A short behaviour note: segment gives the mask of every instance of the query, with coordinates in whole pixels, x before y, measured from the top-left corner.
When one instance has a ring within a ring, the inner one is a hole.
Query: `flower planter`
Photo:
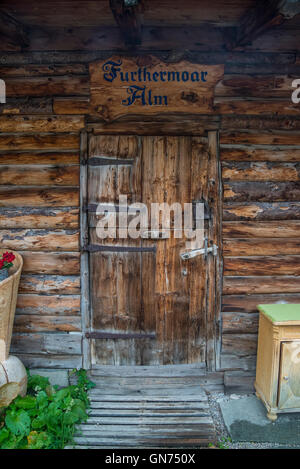
[[[1,270],[0,271],[0,282],[1,282],[10,276],[9,275],[8,269],[3,269]]]
[[[13,327],[19,282],[23,263],[22,257],[18,253],[14,252],[15,257],[14,264],[8,271],[9,276],[0,282],[0,362],[4,362],[8,359]],[[0,249],[0,256],[7,250]]]

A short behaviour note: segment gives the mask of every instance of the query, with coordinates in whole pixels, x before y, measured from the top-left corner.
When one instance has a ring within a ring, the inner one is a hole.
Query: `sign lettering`
[[[90,64],[91,90],[91,113],[99,115],[106,120],[112,120],[126,114],[145,115],[172,113],[178,113],[203,114],[213,112],[213,104],[214,90],[218,81],[222,79],[224,72],[224,65],[202,65],[194,64],[184,61],[174,64],[164,63],[152,56],[134,58],[122,57],[113,57],[108,60]]]

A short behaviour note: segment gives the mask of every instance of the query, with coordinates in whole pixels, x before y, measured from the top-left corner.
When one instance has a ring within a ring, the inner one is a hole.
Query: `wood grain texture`
[[[41,359],[44,359],[45,363],[47,362],[49,355],[53,354],[62,355],[66,354],[71,355],[81,355],[81,334],[54,333],[50,334],[46,333],[14,333],[11,346],[12,353],[19,355],[20,354],[37,354],[41,356]],[[64,347],[61,346],[63,342]]]
[[[64,276],[55,275],[22,274],[19,287],[19,292],[22,294],[36,294],[37,291],[39,295],[57,295],[55,294],[64,295],[80,295],[80,277],[76,275],[68,275]]]
[[[37,97],[29,99],[28,97],[22,97],[20,98],[11,98],[4,104],[0,104],[0,114],[8,116],[13,115],[37,115],[35,114],[44,115],[50,115],[53,111],[52,98],[48,97]]]
[[[271,127],[274,131],[277,130],[292,130],[290,131],[298,130],[300,126],[300,120],[294,116],[288,116],[278,115],[266,116],[232,115],[223,115],[221,119],[221,128],[224,130],[257,130],[262,131],[269,130]],[[274,152],[276,149],[274,147]]]
[[[300,137],[298,132],[281,132],[271,131],[267,132],[247,131],[242,132],[226,131],[222,131],[220,135],[220,144],[233,144],[238,145],[242,144],[265,145],[300,145]]]
[[[37,116],[12,116],[8,115],[2,116],[0,114],[0,126],[2,132],[72,132],[76,132],[80,130],[84,127],[84,121],[83,117],[77,116],[47,116],[43,117]]]
[[[300,256],[294,255],[289,255],[285,256],[282,255],[278,256],[264,256],[242,257],[224,257],[224,275],[232,276],[243,275],[247,276],[268,275],[300,275]]]
[[[1,66],[1,75],[3,78],[14,77],[23,77],[46,76],[46,77],[53,76],[76,75],[87,75],[88,72],[86,64],[77,63],[79,64],[28,64],[16,66]]]
[[[23,269],[23,273],[43,274],[66,275],[78,275],[80,271],[80,254],[76,252],[74,253],[55,253],[23,251],[20,251],[24,261]]]
[[[224,238],[297,238],[299,234],[300,224],[299,220],[285,220],[281,221],[253,221],[223,222],[223,234]]]
[[[278,220],[278,222],[284,220],[300,220],[300,202],[260,202],[240,203],[236,203],[226,203],[223,207],[223,221],[254,220],[258,220],[273,221]]]
[[[263,255],[261,256],[288,255],[300,255],[300,238],[255,238],[253,239],[223,239],[223,253],[225,257],[238,256],[256,256]]]
[[[80,295],[50,295],[28,294],[19,294],[18,296],[16,312],[17,315],[24,315],[28,314],[30,315],[47,316],[56,315],[71,316],[80,315]]]
[[[48,96],[84,96],[89,94],[89,81],[88,76],[64,76],[34,77],[30,77],[14,78],[10,77],[6,79],[6,83],[7,97],[34,96],[41,96],[39,97]]]
[[[25,366],[31,369],[41,368],[58,369],[67,369],[82,368],[82,355],[60,354],[47,354],[46,358],[44,354],[32,353],[18,353],[19,358]]]
[[[37,229],[54,229],[63,228],[71,230],[79,227],[79,212],[78,208],[70,207],[34,207],[36,208],[22,206],[21,208],[7,207],[0,207],[0,229],[14,229],[18,228]]]
[[[235,334],[227,333],[222,335],[222,353],[233,354],[239,356],[243,356],[256,355],[257,347],[257,334]]]
[[[4,134],[0,135],[0,150],[40,150],[38,151],[47,150],[79,150],[79,135],[69,133],[69,134],[56,134],[18,135]]]
[[[222,311],[230,313],[236,312],[243,313],[253,313],[257,312],[257,306],[260,304],[271,304],[283,302],[288,303],[295,304],[299,303],[300,298],[299,294],[295,293],[289,294],[264,294],[257,295],[259,294],[254,295],[250,294],[246,295],[222,295]]]
[[[48,152],[38,151],[32,152],[28,151],[26,152],[18,151],[8,152],[2,151],[0,154],[0,165],[52,165],[56,166],[67,165],[74,165],[79,164],[79,152]]]
[[[285,149],[282,147],[276,147],[263,149],[261,148],[255,148],[251,146],[247,146],[246,148],[237,148],[233,146],[229,148],[222,147],[221,149],[220,156],[222,161],[249,161],[276,162],[280,163],[285,162],[300,162],[300,149],[295,148],[291,149]],[[232,144],[236,143],[233,140]]]
[[[240,370],[244,371],[255,370],[256,366],[256,356],[252,355],[246,356],[241,356],[233,354],[227,354],[223,353],[221,356],[220,361],[220,370]]]
[[[227,295],[234,294],[242,294],[249,295],[247,294],[276,293],[300,293],[300,278],[295,276],[272,276],[268,275],[266,276],[251,276],[253,277],[245,276],[246,277],[236,276],[224,277],[223,284],[223,294]]]
[[[84,98],[80,97],[77,98],[71,97],[69,98],[53,98],[53,110],[55,114],[63,115],[65,114],[69,115],[78,114],[89,114],[89,105],[90,105],[88,96]]]
[[[128,55],[128,47],[124,45],[120,32],[118,27],[108,27],[102,26],[99,30],[99,25],[93,28],[79,27],[75,27],[66,28],[65,25],[58,28],[32,28],[30,36],[30,51],[44,51],[48,50],[63,51],[114,51],[116,54],[123,50]],[[143,29],[143,49],[139,49],[151,54],[153,50],[171,50],[175,48],[186,49],[193,43],[193,49],[206,52],[211,51],[222,50],[223,42],[223,36],[221,31],[213,26],[202,24],[201,28],[189,26],[184,28],[182,26],[178,27],[158,26],[154,28],[145,26]]]
[[[31,314],[17,314],[15,317],[14,327],[14,331],[18,333],[37,332],[79,332],[81,329],[81,321],[79,316],[47,315],[42,316]]]
[[[222,318],[223,332],[224,334],[229,333],[233,333],[231,334],[238,333],[258,333],[258,313],[249,314],[247,313],[233,313],[229,312],[227,313],[223,312]]]
[[[39,229],[11,229],[9,230],[0,230],[0,242],[4,249],[24,250],[35,251],[79,251],[79,234],[78,230],[59,230],[51,231]]]
[[[207,321],[207,366],[209,370],[213,371],[219,366],[221,342],[221,331],[219,327],[221,312],[221,301],[222,273],[223,265],[219,253],[215,256],[209,256],[207,260],[208,264],[208,286]],[[222,231],[221,227],[222,213],[222,197],[221,168],[219,158],[219,140],[217,132],[208,132],[209,157],[208,170],[208,179],[209,183],[208,192],[208,197],[203,198],[208,201],[211,212],[211,216],[209,222],[208,236],[209,244],[218,246],[218,253],[222,252]]]
[[[214,101],[214,108],[215,112],[224,115],[231,115],[229,114],[238,115],[261,116],[276,116],[280,115],[285,116],[300,116],[299,106],[295,104],[289,99],[284,100],[268,99],[265,98],[248,100],[243,98],[216,98]]]
[[[63,188],[49,186],[35,187],[34,188],[26,186],[22,188],[22,186],[17,186],[13,188],[9,186],[2,186],[0,189],[0,207],[14,207],[18,206],[21,207],[44,206],[49,207],[62,206],[73,207],[79,205],[79,193],[78,188],[70,187],[61,187]]]
[[[300,182],[284,182],[238,181],[224,182],[224,201],[243,201],[247,202],[252,201],[271,202],[291,200],[292,201],[300,201]]]
[[[251,98],[249,97],[260,98],[285,98],[290,100],[290,96],[292,87],[292,83],[294,79],[292,76],[284,75],[257,75],[237,74],[231,75],[226,73],[224,79],[217,84],[215,92],[215,97],[244,97]],[[280,109],[280,104],[276,106]]]
[[[255,148],[251,146],[247,146],[246,148],[237,148],[233,147],[227,148],[222,147],[220,152],[221,160],[226,162],[239,161],[259,161],[266,162],[266,161],[282,163],[285,162],[296,162],[300,161],[300,150],[296,148],[290,149],[284,149],[281,147],[266,148],[266,149],[259,148]]]
[[[222,167],[222,176],[224,181],[228,180],[233,181],[287,181],[291,182],[295,181],[299,181],[300,168],[300,164],[296,163],[287,163],[243,162],[223,162]]]
[[[0,174],[0,184],[4,185],[21,186],[79,186],[79,166],[62,166],[54,167],[46,165],[37,165],[35,166],[28,164],[26,165],[16,165],[2,166]]]
[[[207,117],[203,120],[201,115],[197,116],[180,116],[180,117],[172,115],[170,120],[164,119],[163,120],[163,115],[158,118],[153,117],[151,120],[146,120],[142,117],[137,121],[135,118],[134,122],[127,118],[126,120],[121,118],[113,122],[90,123],[87,129],[93,129],[94,134],[107,135],[111,134],[116,135],[147,135],[151,136],[170,135],[176,136],[181,135],[192,136],[190,135],[201,136],[206,136],[207,129],[218,129],[220,125],[219,123],[219,119],[212,115],[208,122]]]

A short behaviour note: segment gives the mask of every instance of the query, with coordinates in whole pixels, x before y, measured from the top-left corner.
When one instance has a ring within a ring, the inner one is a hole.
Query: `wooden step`
[[[162,402],[109,402],[93,401],[91,404],[91,409],[102,410],[106,412],[112,412],[120,410],[142,410],[143,412],[150,411],[165,411],[170,412],[182,410],[198,410],[209,409],[209,404],[206,402],[167,402],[166,403]]]
[[[206,368],[205,362],[200,364],[182,365],[168,365],[146,366],[94,366],[90,373],[90,376],[121,377],[129,378],[130,377],[144,377],[148,378],[153,377],[174,377],[197,376],[206,374],[205,368]]]
[[[216,439],[216,432],[211,414],[207,395],[201,383],[206,380],[206,372],[198,368],[197,373],[190,376],[176,376],[160,375],[151,377],[139,375],[134,375],[135,371],[129,371],[130,377],[113,375],[107,376],[90,376],[97,386],[89,391],[90,403],[88,422],[81,425],[75,437],[76,448],[105,449],[132,448],[181,448],[207,447],[209,443],[214,443]],[[215,381],[220,380],[220,375],[214,374]]]

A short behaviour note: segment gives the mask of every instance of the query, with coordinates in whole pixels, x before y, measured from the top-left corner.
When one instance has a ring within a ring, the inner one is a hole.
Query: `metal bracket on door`
[[[205,239],[204,246],[204,248],[198,249],[196,249],[182,253],[180,255],[183,260],[187,260],[196,257],[203,254],[206,259],[209,252],[213,254],[213,256],[217,256],[218,252],[218,246],[214,245],[210,247],[208,247],[208,243],[207,239]]]

